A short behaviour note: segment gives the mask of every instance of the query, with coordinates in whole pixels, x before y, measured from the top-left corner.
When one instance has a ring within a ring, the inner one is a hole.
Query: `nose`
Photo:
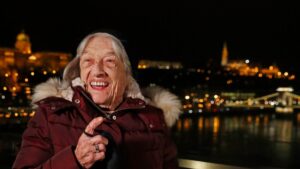
[[[102,61],[97,61],[94,65],[92,70],[93,74],[93,76],[98,77],[102,77],[107,75],[104,69]]]

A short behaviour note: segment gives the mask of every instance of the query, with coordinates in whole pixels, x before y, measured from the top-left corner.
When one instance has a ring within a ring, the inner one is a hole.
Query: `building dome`
[[[28,41],[29,43],[30,40],[28,35],[24,33],[26,32],[23,31],[22,32],[18,34],[16,40],[19,41]]]
[[[29,36],[26,34],[25,34],[24,30],[22,31],[18,34],[16,39],[15,48],[19,50],[21,52],[25,54],[30,54],[31,52],[31,45]]]

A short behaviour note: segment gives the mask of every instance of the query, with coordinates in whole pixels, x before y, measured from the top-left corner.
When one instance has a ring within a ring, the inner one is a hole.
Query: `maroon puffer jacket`
[[[22,145],[20,150],[14,163],[13,168],[33,168],[56,169],[62,169],[81,168],[76,159],[74,153],[74,149],[80,136],[88,123],[95,117],[100,115],[105,116],[100,112],[83,96],[80,87],[74,89],[73,102],[61,98],[55,97],[49,97],[38,102],[38,107],[35,115],[30,121],[26,130],[23,135]],[[96,132],[105,131],[111,135],[115,143],[117,148],[120,152],[123,163],[123,168],[134,169],[174,169],[178,168],[176,147],[170,139],[168,128],[165,122],[162,110],[145,104],[144,100],[127,98],[112,116],[106,118],[104,122],[97,128]]]

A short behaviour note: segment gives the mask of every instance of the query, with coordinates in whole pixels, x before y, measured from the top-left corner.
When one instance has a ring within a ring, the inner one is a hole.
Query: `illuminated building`
[[[162,61],[145,60],[140,60],[138,64],[138,69],[147,69],[151,68],[158,69],[182,69],[183,67],[181,63],[179,62]]]
[[[15,44],[15,48],[0,47],[0,102],[0,106],[6,104],[10,105],[22,103],[26,104],[27,100],[31,100],[32,87],[38,83],[50,77],[51,76],[59,74],[70,60],[72,56],[70,53],[56,52],[32,52],[30,40],[29,36],[23,31],[17,35]],[[16,99],[16,101],[11,101]]]
[[[262,77],[266,77],[270,79],[275,78],[283,78],[291,80],[295,80],[295,75],[291,74],[287,72],[282,73],[279,68],[275,65],[271,65],[267,67],[260,67],[250,63],[250,60],[246,59],[247,60],[229,60],[228,58],[229,54],[228,50],[227,45],[228,44],[224,43],[221,56],[221,65],[226,71],[231,72],[237,73],[240,76],[256,76],[260,78]]]

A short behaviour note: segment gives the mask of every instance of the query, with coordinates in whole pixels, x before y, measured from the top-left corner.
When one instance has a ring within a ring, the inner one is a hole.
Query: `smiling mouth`
[[[96,82],[94,81],[90,83],[90,86],[94,89],[102,89],[108,86],[110,84],[107,82]]]

